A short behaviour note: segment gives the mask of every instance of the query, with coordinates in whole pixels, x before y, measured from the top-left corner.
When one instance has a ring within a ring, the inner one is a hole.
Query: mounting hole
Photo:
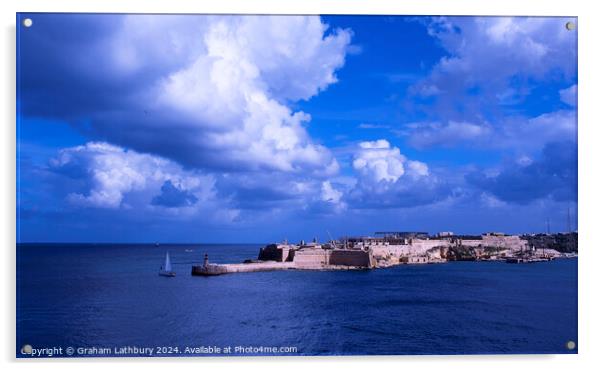
[[[32,352],[32,346],[28,344],[26,344],[21,348],[21,352],[24,354],[31,354]]]
[[[565,24],[566,29],[570,31],[574,30],[576,27],[575,23],[570,21]]]
[[[27,27],[31,27],[33,23],[33,22],[31,18],[26,18],[22,21],[23,25],[23,26]]]
[[[570,350],[574,350],[576,347],[576,343],[573,341],[568,341],[566,344],[567,349]]]

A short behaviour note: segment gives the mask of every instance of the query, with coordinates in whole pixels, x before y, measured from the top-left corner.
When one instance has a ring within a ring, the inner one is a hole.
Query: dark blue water
[[[205,251],[213,262],[236,262],[255,257],[260,245],[153,246],[147,245],[18,245],[17,250],[17,345],[30,344],[35,347],[94,347],[137,346],[195,347],[208,346],[226,347],[244,346],[297,347],[297,355],[366,354],[577,353],[567,350],[566,342],[577,341],[577,259],[557,260],[549,263],[521,264],[461,262],[433,265],[415,265],[365,271],[282,271],[235,274],[212,277],[194,277],[190,275],[191,263],[201,261]],[[166,251],[170,251],[177,277],[168,278],[157,276]]]

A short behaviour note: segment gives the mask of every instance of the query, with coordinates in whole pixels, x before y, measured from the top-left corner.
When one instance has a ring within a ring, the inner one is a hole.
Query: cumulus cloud
[[[424,120],[399,127],[393,132],[406,139],[407,144],[418,149],[428,149],[434,147],[469,147],[489,151],[509,150],[516,156],[536,156],[548,143],[565,140],[576,140],[576,111],[569,108],[541,113],[532,109],[541,95],[538,89],[550,83],[569,86],[550,98],[574,107],[576,87],[574,83],[576,78],[576,32],[568,32],[564,26],[568,19],[548,17],[436,17],[424,22],[427,31],[443,49],[445,53],[432,67],[426,76],[408,89],[408,97],[413,108],[424,111]]]
[[[354,169],[362,175],[364,181],[366,181],[378,183],[382,181],[387,182],[395,182],[405,174],[407,177],[421,177],[429,175],[429,170],[426,164],[418,161],[408,160],[405,156],[401,154],[399,148],[393,147],[386,139],[380,139],[375,141],[370,141],[360,142],[352,164]]]
[[[568,32],[564,26],[567,19],[551,17],[438,17],[426,22],[427,31],[444,50],[446,54],[432,68],[428,75],[409,89],[410,94],[419,99],[425,99],[429,102],[427,115],[443,117],[447,120],[477,122],[486,118],[491,122],[493,116],[502,117],[505,109],[524,102],[540,82],[572,83],[576,76],[576,32]]]
[[[105,35],[101,39],[85,32],[80,39],[66,34],[54,35],[35,30],[24,37],[24,55],[34,55],[35,47],[38,58],[25,58],[24,75],[35,74],[41,63],[64,78],[60,84],[40,83],[33,79],[23,84],[26,114],[52,116],[67,120],[90,136],[141,152],[153,153],[191,167],[236,171],[273,170],[287,172],[310,172],[323,176],[335,174],[340,166],[327,148],[312,141],[304,127],[310,120],[310,115],[290,108],[290,103],[310,98],[337,81],[335,71],[343,66],[352,35],[351,30],[331,29],[317,17],[273,16],[167,16],[128,15],[111,17],[114,21],[105,24],[102,17],[91,18],[87,28],[96,27]],[[80,55],[93,56],[96,63],[60,58],[57,54],[78,49]],[[44,43],[59,45],[59,49],[38,48]],[[79,21],[77,15],[63,19],[66,23]],[[80,98],[75,92],[87,91],[86,97]],[[49,54],[48,58],[39,58],[40,53]],[[72,110],[74,103],[82,103]]]
[[[353,168],[369,179],[376,182],[385,181],[394,182],[405,173],[403,164],[406,160],[405,156],[401,155],[399,148],[395,147],[391,148],[390,144],[386,139],[381,139],[376,141],[366,141],[359,144],[359,150],[356,154],[353,161]]]
[[[563,141],[571,141],[576,143],[577,139],[577,116],[576,111],[570,110],[563,110],[543,114],[533,118],[511,122],[506,126],[505,139],[509,145],[513,143],[519,144],[525,147],[530,144],[539,150],[541,149],[548,143]]]
[[[318,17],[190,16],[160,16],[133,15],[104,17],[56,16],[48,21],[62,23],[64,27],[36,27],[22,37],[22,105],[25,115],[53,117],[65,120],[98,142],[63,150],[51,165],[53,170],[85,181],[67,198],[75,205],[118,209],[144,198],[143,204],[166,209],[196,208],[205,203],[211,192],[237,208],[304,207],[312,203],[400,206],[422,204],[439,200],[449,193],[448,187],[426,163],[408,159],[385,139],[361,142],[352,155],[351,168],[358,178],[348,187],[331,181],[341,166],[329,149],[311,139],[306,128],[312,117],[294,108],[297,101],[310,99],[337,82],[336,72],[343,66],[351,48],[352,31],[331,28]],[[574,60],[565,54],[574,52],[575,33],[566,32],[560,19],[488,17],[480,18],[437,18],[428,24],[428,31],[447,53],[424,79],[413,86],[415,95],[434,100],[450,116],[405,126],[409,145],[420,148],[474,143],[497,148],[535,148],[520,154],[530,157],[549,142],[574,135],[576,126],[575,111],[556,111],[532,118],[517,118],[494,125],[482,118],[483,105],[509,104],[530,92],[529,82],[551,78],[570,81],[575,73]],[[572,85],[558,94],[569,106],[576,86]],[[388,125],[366,122],[358,126],[363,129],[389,129]],[[63,31],[70,28],[82,29],[78,37]]]
[[[416,177],[421,177],[428,176],[429,174],[429,170],[427,164],[423,163],[424,162],[410,160],[408,161],[407,162],[408,172],[409,176]]]
[[[321,197],[322,201],[328,202],[336,204],[339,203],[343,194],[342,192],[334,188],[333,187],[330,181],[324,181],[323,183],[322,181],[321,192]]]
[[[132,206],[123,201],[128,196],[142,196],[144,200],[142,207],[150,204],[150,198],[160,192],[153,200],[154,205],[166,205],[168,202],[170,207],[188,206],[194,204],[199,199],[212,199],[214,180],[212,176],[186,172],[178,165],[168,160],[155,156],[126,150],[116,146],[100,142],[91,142],[84,145],[64,149],[60,151],[56,157],[50,160],[50,171],[85,180],[82,191],[68,193],[67,200],[71,203],[79,206],[114,209]],[[176,206],[175,201],[182,201],[181,196],[175,194],[184,192],[184,202]]]
[[[444,82],[449,81],[450,77],[465,77],[465,79],[458,79],[457,83],[471,85],[479,83],[494,84],[499,83],[505,85],[509,77],[520,75],[541,79],[556,69],[567,77],[571,77],[575,74],[576,32],[568,32],[564,26],[566,19],[549,17],[442,17],[433,19],[428,26],[428,33],[437,39],[449,55],[441,59],[435,68],[429,81],[442,90],[448,89]]]
[[[422,162],[408,159],[400,153],[399,148],[392,146],[385,138],[374,141],[367,141],[359,143],[352,165],[358,176],[358,180],[346,196],[349,204],[359,208],[388,207],[409,207],[436,202],[448,196],[449,188],[436,176],[431,173],[428,165]]]

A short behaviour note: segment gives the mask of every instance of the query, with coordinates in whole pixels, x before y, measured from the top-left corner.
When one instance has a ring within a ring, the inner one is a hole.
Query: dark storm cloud
[[[521,204],[526,204],[538,199],[549,197],[556,201],[576,201],[577,197],[577,147],[574,142],[567,141],[550,143],[544,147],[541,158],[525,166],[517,165],[503,169],[497,176],[487,176],[481,172],[469,173],[466,177],[467,182],[479,188],[492,194],[501,200]]]

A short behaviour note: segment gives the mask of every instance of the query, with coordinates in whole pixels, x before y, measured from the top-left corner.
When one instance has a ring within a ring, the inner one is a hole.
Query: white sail
[[[172,270],[170,258],[169,253],[168,251],[166,254],[165,264],[164,267],[164,271],[170,272]]]

